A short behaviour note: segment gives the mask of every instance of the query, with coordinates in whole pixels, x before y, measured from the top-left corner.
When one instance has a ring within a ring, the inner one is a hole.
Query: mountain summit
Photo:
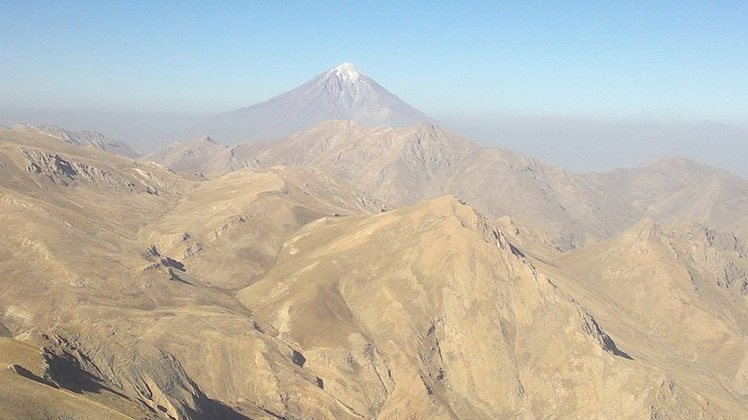
[[[394,127],[406,126],[425,121],[433,121],[430,117],[409,105],[387,90],[350,63],[345,63],[320,74],[308,82],[292,90],[260,103],[221,114],[211,118],[196,130],[202,135],[210,135],[222,142],[228,143],[281,137],[310,128],[324,121],[331,120],[352,120],[364,126],[377,126],[384,125]]]
[[[334,73],[336,77],[340,80],[341,79],[346,80],[352,83],[355,83],[361,75],[361,73],[352,63],[346,62],[331,70],[328,72]]]

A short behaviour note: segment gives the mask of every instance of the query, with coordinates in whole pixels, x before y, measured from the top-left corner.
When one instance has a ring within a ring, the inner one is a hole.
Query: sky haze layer
[[[21,119],[68,115],[68,125],[86,124],[106,128],[144,150],[172,141],[170,127],[190,115],[209,115],[257,103],[295,87],[323,71],[348,60],[410,104],[467,135],[541,157],[554,156],[538,134],[547,131],[547,140],[577,148],[591,143],[601,149],[637,138],[641,144],[657,143],[632,158],[598,155],[565,164],[572,169],[598,169],[612,165],[630,165],[654,157],[646,153],[701,155],[725,168],[741,172],[726,154],[723,159],[709,144],[734,145],[743,153],[748,112],[748,2],[599,2],[567,2],[557,5],[523,2],[268,2],[222,2],[219,6],[196,2],[168,2],[22,1],[10,0],[1,5],[4,23],[0,29],[0,123],[11,124]],[[147,115],[155,128],[126,130],[133,120],[116,120],[115,115]]]

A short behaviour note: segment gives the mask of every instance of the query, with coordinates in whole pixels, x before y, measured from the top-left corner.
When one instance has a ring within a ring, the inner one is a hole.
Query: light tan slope
[[[673,379],[670,365],[654,363],[667,358],[667,347],[653,342],[654,356],[638,342],[629,343],[623,333],[605,334],[628,324],[598,319],[596,301],[582,305],[568,295],[570,287],[555,286],[521,255],[531,255],[513,246],[474,211],[450,196],[382,214],[379,205],[339,179],[316,170],[293,168],[238,171],[210,181],[188,180],[157,165],[144,164],[35,135],[0,132],[0,334],[34,340],[53,361],[48,372],[63,389],[74,391],[82,379],[94,390],[104,387],[139,409],[162,418],[355,418],[460,417],[464,418],[529,417],[645,417],[649,415],[731,417],[726,409],[742,414],[743,407],[734,396],[710,388],[700,371]],[[95,391],[85,397],[124,413],[124,406],[94,398]]]
[[[454,175],[462,158],[473,151],[476,146],[470,142],[444,132],[434,125],[425,123],[412,127],[401,129],[387,127],[367,128],[350,121],[330,121],[283,140],[245,149],[237,148],[242,154],[253,153],[261,165],[275,164],[313,166],[338,175],[383,200],[397,204],[413,204],[425,198],[444,194],[449,188],[448,183]]]
[[[159,218],[170,206],[185,182],[174,174],[154,166],[140,164],[89,148],[70,145],[42,136],[5,132],[0,139],[0,250],[0,320],[13,334],[34,333],[40,343],[50,348],[59,348],[61,358],[93,381],[157,417],[188,418],[215,411],[214,405],[183,371],[177,362],[159,357],[157,352],[145,353],[145,344],[132,343],[128,346],[134,353],[123,359],[121,351],[109,345],[112,336],[95,327],[100,324],[108,325],[111,321],[101,317],[101,307],[117,308],[117,317],[126,319],[128,309],[145,309],[185,302],[231,301],[209,290],[185,293],[161,271],[142,272],[144,245],[137,241],[137,228]],[[61,340],[50,339],[65,327],[95,335],[83,344],[76,344],[76,334],[64,334]],[[117,363],[115,376],[104,377],[105,363]],[[67,369],[60,375],[64,379],[71,375]],[[67,389],[77,389],[74,382]]]
[[[639,218],[638,213],[617,195],[599,189],[579,176],[519,154],[494,148],[484,148],[470,156],[463,164],[458,177],[454,180],[451,189],[467,202],[495,217],[507,215],[532,226],[541,233],[547,235],[558,249],[564,251],[577,248],[600,238],[604,238],[629,226]]]
[[[518,252],[531,256],[536,259],[543,261],[550,261],[560,256],[561,252],[553,242],[547,235],[531,226],[519,220],[514,219],[509,216],[504,216],[495,220],[494,223],[504,234],[512,245],[517,248]]]
[[[313,169],[277,167],[265,170],[245,170],[233,172],[219,178],[201,183],[187,193],[160,219],[144,228],[140,233],[141,241],[152,245],[151,252],[178,260],[189,267],[188,275],[202,279],[210,285],[226,289],[233,289],[247,286],[266,272],[274,263],[278,250],[286,238],[308,222],[327,216],[338,216],[381,212],[385,207],[375,200],[358,192],[339,179]]]
[[[604,237],[638,220],[636,213],[613,195],[602,192],[580,177],[511,151],[482,147],[431,124],[425,124],[403,129],[380,128],[369,129],[347,122],[332,121],[282,141],[256,145],[239,153],[248,154],[251,149],[261,165],[278,163],[316,166],[340,176],[385,201],[400,205],[411,204],[426,198],[448,193],[456,195],[492,218],[508,215],[522,220],[549,234],[559,248],[568,249],[584,243],[590,238]]]
[[[126,296],[144,285],[123,280],[128,278],[128,268],[142,260],[134,226],[158,219],[169,207],[169,202],[178,195],[179,176],[152,165],[142,165],[92,149],[66,144],[47,137],[8,132],[0,133],[0,190],[2,258],[0,267],[7,280],[0,285],[3,292],[0,298],[6,312],[16,314],[10,318],[16,326],[24,324],[32,312],[36,321],[48,321],[56,318],[56,312],[85,299],[95,299],[98,294],[111,294],[114,290]],[[41,293],[56,302],[53,307],[44,306],[50,302],[39,298]],[[108,282],[109,278],[116,283],[115,290]]]
[[[7,312],[18,315],[9,317],[16,326],[24,323],[31,312],[37,321],[55,319],[56,312],[85,299],[95,299],[98,294],[110,294],[116,291],[126,296],[144,285],[137,282],[123,281],[129,277],[128,268],[143,260],[139,255],[143,246],[137,240],[135,226],[157,220],[170,206],[170,201],[176,199],[182,182],[178,176],[153,165],[142,165],[92,149],[66,144],[43,136],[6,132],[0,133],[0,226],[2,246],[0,267],[7,280],[0,285],[3,291],[0,300]],[[49,302],[39,298],[40,293],[55,301],[55,307],[46,307]],[[117,283],[113,291],[108,281]],[[137,297],[142,303],[148,299]]]
[[[596,311],[614,334],[624,340],[641,360],[666,370],[677,382],[690,383],[692,387],[716,400],[734,400],[741,405],[732,410],[744,410],[748,407],[746,365],[748,346],[745,335],[748,324],[748,304],[743,287],[747,278],[748,262],[744,245],[732,235],[724,234],[696,225],[689,229],[661,226],[650,220],[645,220],[619,236],[557,259],[557,283]]]
[[[586,176],[594,185],[601,189],[617,195],[629,202],[641,213],[664,223],[688,224],[697,222],[748,237],[748,181],[723,170],[682,158],[672,158],[658,161],[638,168],[617,170],[604,174],[592,174]]]
[[[58,139],[37,133],[30,133],[0,129],[0,149],[2,153],[1,168],[8,166],[3,183],[4,187],[28,190],[29,186],[33,189],[41,186],[41,182],[49,181],[54,184],[65,186],[93,186],[111,191],[144,192],[153,195],[170,192],[173,188],[172,182],[181,177],[150,163],[138,164],[128,158],[115,156],[98,149],[62,142]]]
[[[725,409],[693,393],[688,386],[668,387],[668,374],[631,359],[625,343],[614,343],[591,313],[552,284],[509,245],[500,230],[492,229],[478,213],[449,196],[375,216],[312,222],[286,242],[276,264],[265,278],[238,293],[239,299],[261,319],[274,326],[281,336],[290,340],[304,356],[304,367],[324,381],[325,390],[365,417],[396,418],[491,418],[514,417],[642,418],[652,414],[655,406],[669,417],[684,416],[688,409],[694,415],[730,417]]]
[[[382,206],[335,178],[312,170],[276,168],[270,170],[237,172],[206,183],[185,179],[157,165],[144,164],[36,135],[7,132],[0,137],[0,308],[1,335],[30,335],[53,354],[77,367],[99,383],[161,418],[256,418],[309,415],[331,418],[350,412],[317,385],[315,378],[293,363],[291,345],[249,314],[224,288],[237,287],[224,278],[248,284],[258,269],[266,269],[286,236],[316,217],[379,212]],[[172,243],[187,233],[203,250],[185,259],[186,249]]]
[[[156,151],[143,156],[139,160],[145,162],[156,162],[164,165],[176,171],[193,174],[201,174],[207,177],[216,177],[231,171],[247,167],[257,167],[256,161],[250,158],[245,160],[237,156],[232,148],[215,142],[209,137],[201,137],[193,139],[177,142],[162,150]]]

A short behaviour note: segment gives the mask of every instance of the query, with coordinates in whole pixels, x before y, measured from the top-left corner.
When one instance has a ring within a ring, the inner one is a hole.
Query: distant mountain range
[[[748,234],[748,182],[725,171],[682,158],[661,160],[643,167],[597,174],[574,174],[511,151],[481,146],[428,123],[402,128],[379,127],[368,128],[351,121],[328,121],[306,131],[278,140],[247,143],[229,147],[204,138],[175,143],[166,149],[144,156],[141,160],[158,162],[176,170],[208,177],[216,177],[241,168],[256,168],[286,165],[317,168],[345,179],[375,197],[394,206],[408,205],[444,194],[454,194],[492,218],[509,215],[547,233],[560,250],[578,248],[592,240],[608,237],[632,225],[643,217],[651,217],[664,222],[700,221],[723,229]]]

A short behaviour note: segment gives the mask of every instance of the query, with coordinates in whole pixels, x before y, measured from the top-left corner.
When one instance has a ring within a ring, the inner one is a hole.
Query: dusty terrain
[[[569,252],[558,248],[558,234],[576,222],[561,219],[536,225],[526,222],[548,215],[522,210],[541,190],[523,183],[534,170],[557,186],[548,191],[564,203],[611,192],[604,175],[590,181],[512,154],[486,154],[499,178],[517,182],[496,194],[507,199],[510,189],[523,199],[482,215],[489,202],[478,194],[445,195],[438,185],[451,185],[469,168],[479,168],[472,145],[428,125],[375,135],[355,125],[340,139],[340,121],[315,128],[330,134],[306,133],[282,142],[278,152],[255,153],[257,168],[240,166],[206,176],[176,173],[161,165],[132,160],[36,133],[0,130],[0,363],[0,413],[9,418],[546,418],[744,418],[748,413],[747,325],[748,247],[741,234],[743,214],[731,214],[733,203],[690,200],[694,207],[665,205],[694,196],[699,186],[661,174],[674,164],[678,170],[715,172],[680,160],[628,172],[621,193],[632,197],[641,183],[661,182],[646,196],[633,200],[617,228],[589,227],[586,247]],[[717,173],[705,181],[719,192],[727,188],[740,204],[742,184],[727,173]],[[369,175],[385,167],[392,183],[367,183]],[[319,148],[316,160],[296,150],[297,143]],[[330,158],[340,153],[344,162],[363,152],[358,168]],[[583,220],[586,212],[569,210],[561,213]]]

